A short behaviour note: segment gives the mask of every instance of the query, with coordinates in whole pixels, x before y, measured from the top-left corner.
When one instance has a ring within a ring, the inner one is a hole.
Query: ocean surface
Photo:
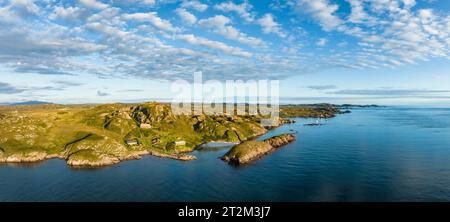
[[[315,119],[296,119],[297,123],[283,126],[272,131],[260,139],[286,132],[295,132],[298,136],[296,141],[249,165],[237,167],[226,164],[217,158],[226,153],[229,147],[216,147],[193,152],[199,160],[184,162],[147,156],[140,160],[127,161],[113,166],[97,169],[71,169],[61,160],[55,159],[36,164],[19,165],[7,164],[0,164],[0,201],[450,201],[450,109],[385,107],[378,108],[354,109],[351,114],[344,114],[323,122],[323,126],[306,126],[302,124],[315,122]]]

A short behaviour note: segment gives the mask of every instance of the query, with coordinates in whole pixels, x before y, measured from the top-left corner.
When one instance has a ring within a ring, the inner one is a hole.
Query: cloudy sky
[[[0,103],[29,100],[40,100],[59,103],[91,103],[140,101],[171,97],[170,83],[177,79],[191,80],[195,71],[202,71],[205,79],[228,80],[280,79],[282,100],[290,102],[315,102],[450,105],[450,3],[446,0],[290,0],[218,1],[206,0],[190,1],[168,0],[78,0],[72,1],[42,0],[0,0]]]

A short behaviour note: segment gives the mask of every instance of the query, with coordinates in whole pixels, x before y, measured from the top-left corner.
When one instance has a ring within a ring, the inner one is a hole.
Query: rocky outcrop
[[[295,136],[292,134],[283,134],[278,136],[272,137],[263,141],[246,141],[234,147],[221,158],[223,160],[232,164],[236,164],[237,165],[241,164],[245,164],[257,159],[295,140]]]
[[[127,155],[123,158],[120,159],[123,160],[137,160],[142,158],[142,156],[147,155],[151,154],[150,153],[150,152],[146,150],[141,150],[143,151],[136,151],[131,153]]]
[[[177,160],[186,161],[195,160],[197,159],[196,156],[184,154],[172,154],[164,153],[153,151],[152,150],[149,154],[157,157],[173,159]]]
[[[4,151],[0,146],[0,163],[5,162],[6,162],[6,158],[4,156]]]
[[[111,157],[103,156],[103,157],[93,160],[93,159],[73,158],[68,159],[67,161],[67,165],[74,167],[98,167],[112,165],[120,162],[120,159],[115,157]]]
[[[283,134],[281,135],[272,137],[268,139],[264,140],[264,142],[269,144],[274,148],[278,148],[287,144],[295,140],[295,135],[293,134]]]
[[[17,153],[7,156],[3,153],[0,153],[0,162],[15,163],[25,163],[42,161],[48,159],[60,157],[57,155],[50,155],[46,154],[48,153],[35,151],[36,152],[22,153]]]
[[[232,164],[237,164],[235,165],[243,164],[247,163],[256,159],[269,152],[274,148],[270,146],[270,144],[258,141],[246,141],[232,148],[229,152],[224,155],[221,159]]]
[[[49,155],[43,152],[34,152],[19,154],[13,154],[7,157],[1,149],[0,152],[0,163],[27,163],[43,161],[48,159],[57,158],[66,160],[68,165],[72,167],[79,168],[101,167],[116,164],[122,161],[131,160],[136,160],[140,159],[145,155],[152,155],[157,157],[174,159],[178,160],[187,161],[198,159],[193,155],[181,154],[170,154],[153,151],[143,150],[137,151],[133,151],[123,156],[117,156],[105,154],[100,154],[93,152],[90,150],[81,150],[66,157],[61,154],[53,154]]]

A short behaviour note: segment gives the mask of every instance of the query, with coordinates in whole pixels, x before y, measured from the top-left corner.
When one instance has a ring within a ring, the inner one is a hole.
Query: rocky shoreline
[[[171,154],[163,153],[155,151],[149,151],[146,150],[142,151],[138,151],[122,157],[118,157],[109,155],[101,155],[94,160],[90,159],[75,158],[65,157],[64,155],[54,154],[47,154],[43,152],[32,152],[24,154],[14,154],[10,156],[4,157],[0,151],[0,163],[32,163],[44,161],[57,158],[58,159],[66,160],[67,165],[71,167],[89,168],[92,167],[100,167],[112,165],[119,163],[123,161],[132,160],[136,160],[141,159],[144,155],[149,155],[162,158],[166,158],[183,161],[187,161],[196,160],[196,156],[180,153],[182,154]]]
[[[152,152],[149,153],[150,155],[163,158],[175,159],[176,160],[187,161],[196,160],[197,158],[196,156],[187,154],[169,154],[152,151]]]

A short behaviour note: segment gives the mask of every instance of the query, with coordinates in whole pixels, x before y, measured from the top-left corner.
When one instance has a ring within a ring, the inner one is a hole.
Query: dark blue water
[[[228,148],[198,151],[194,153],[199,159],[195,161],[186,162],[150,157],[146,157],[141,160],[124,162],[107,168],[92,170],[76,170],[68,168],[64,161],[55,159],[35,165],[0,165],[0,201],[7,201],[450,201],[450,109],[384,108],[354,110],[352,114],[345,114],[329,120],[322,126],[302,126],[312,120],[298,119],[297,123],[280,127],[263,137],[267,137],[284,132],[297,131],[297,141],[249,165],[242,167],[231,167],[217,158],[226,152]]]

